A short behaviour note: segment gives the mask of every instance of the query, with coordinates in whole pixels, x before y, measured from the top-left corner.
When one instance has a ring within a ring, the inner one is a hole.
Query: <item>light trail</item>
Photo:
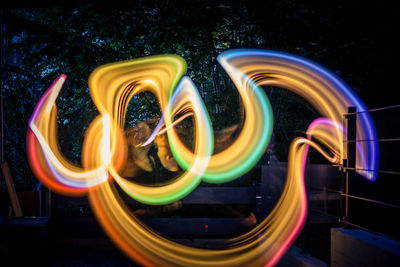
[[[362,102],[343,81],[326,69],[308,60],[292,55],[274,51],[241,49],[228,51],[220,55],[218,60],[237,88],[245,109],[245,116],[242,129],[236,140],[223,151],[213,155],[213,131],[209,116],[202,100],[190,78],[185,77],[186,63],[181,57],[172,55],[155,56],[103,65],[94,70],[89,79],[89,87],[92,98],[100,114],[88,127],[82,150],[82,167],[74,166],[62,155],[58,145],[55,101],[67,76],[62,75],[54,82],[39,101],[30,120],[27,141],[28,158],[35,175],[47,186],[62,194],[73,195],[87,194],[93,209],[101,225],[118,246],[135,261],[147,266],[270,266],[276,264],[301,231],[307,214],[307,203],[304,182],[304,172],[309,145],[334,164],[340,164],[345,157],[343,149],[343,134],[346,130],[340,122],[348,106],[356,106],[358,111],[367,110]],[[154,205],[170,203],[180,199],[192,192],[200,182],[221,183],[235,179],[248,171],[257,163],[267,147],[272,133],[273,117],[270,103],[261,86],[275,86],[290,90],[306,99],[323,116],[309,125],[306,138],[297,138],[292,142],[289,153],[287,179],[282,195],[271,213],[252,230],[227,242],[226,247],[216,250],[192,248],[171,241],[142,224],[132,213],[118,195],[115,186],[121,187],[127,194],[141,202]],[[118,174],[126,162],[127,153],[126,142],[123,131],[127,106],[133,96],[145,90],[155,94],[163,115],[155,130],[143,146],[150,144],[158,134],[166,132],[171,150],[177,162],[184,171],[172,182],[166,185],[150,186],[140,185]],[[377,142],[372,141],[357,145],[356,168],[375,171],[359,171],[363,176],[372,181],[376,179],[379,152]],[[194,150],[188,149],[180,139],[174,126],[187,116],[194,116]],[[358,140],[377,140],[373,122],[367,113],[361,113],[357,120]],[[182,113],[187,114],[175,120]]]

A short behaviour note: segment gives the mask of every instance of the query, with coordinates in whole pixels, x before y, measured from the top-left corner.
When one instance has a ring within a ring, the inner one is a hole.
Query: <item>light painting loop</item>
[[[225,52],[219,56],[218,60],[237,88],[245,109],[245,117],[241,132],[233,144],[217,154],[213,154],[213,130],[206,108],[190,78],[185,77],[186,63],[181,57],[173,55],[154,56],[103,65],[96,69],[89,78],[89,87],[92,98],[100,114],[87,129],[82,151],[82,168],[71,164],[60,152],[57,137],[57,110],[55,101],[66,79],[64,74],[55,80],[39,101],[30,120],[27,141],[28,158],[35,174],[43,183],[57,192],[69,195],[88,195],[92,207],[101,225],[118,246],[133,259],[146,266],[270,266],[276,264],[301,231],[305,221],[307,210],[306,194],[304,184],[304,170],[309,146],[313,147],[332,163],[340,164],[345,157],[343,149],[343,133],[347,131],[340,122],[348,106],[356,106],[358,111],[367,110],[362,102],[343,81],[326,69],[306,59],[280,52],[264,50],[239,49]],[[156,205],[170,203],[184,197],[196,188],[202,180],[211,183],[222,183],[237,178],[252,168],[263,154],[271,137],[273,117],[270,104],[261,86],[275,86],[292,91],[307,100],[323,116],[309,125],[306,138],[297,138],[292,142],[289,152],[287,178],[283,192],[273,211],[252,230],[228,241],[225,248],[218,250],[191,248],[171,241],[153,231],[138,220],[126,206],[118,194],[112,179],[130,196],[144,203]],[[154,187],[140,185],[120,175],[119,171],[125,163],[127,151],[123,129],[128,104],[133,96],[145,90],[155,94],[163,115],[158,125],[146,143],[150,143],[164,125],[171,150],[177,162],[184,171],[172,182],[166,185]],[[357,144],[356,168],[367,170],[358,172],[371,181],[375,181],[378,168],[378,146],[375,141]],[[174,118],[184,111],[193,116],[195,128],[194,141],[194,152],[187,148],[180,139],[173,125],[180,122]],[[377,140],[373,122],[368,113],[362,113],[357,121],[357,139]]]

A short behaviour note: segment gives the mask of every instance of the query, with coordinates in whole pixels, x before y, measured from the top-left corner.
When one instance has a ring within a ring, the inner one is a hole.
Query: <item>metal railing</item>
[[[311,196],[308,200],[313,200],[312,193],[320,194],[320,198],[313,198],[320,201],[309,202],[309,213],[320,214],[327,217],[325,221],[333,225],[342,225],[346,227],[357,228],[396,239],[400,239],[400,234],[397,228],[400,223],[399,215],[400,209],[400,199],[398,191],[400,187],[400,156],[396,155],[400,148],[400,104],[371,110],[358,111],[353,107],[349,107],[348,112],[343,115],[343,124],[347,130],[344,134],[343,147],[345,157],[342,164],[334,166],[340,170],[337,174],[341,179],[337,182],[337,176],[324,177],[323,182],[315,183],[324,175],[320,174],[318,178],[313,180],[308,178],[307,185],[307,190]],[[357,144],[373,141],[377,142],[380,150],[379,168],[375,170],[357,167],[356,161],[357,155]],[[368,112],[375,124],[377,135],[376,140],[357,138],[357,120],[359,115]],[[378,175],[374,182],[367,179],[358,174],[359,171],[371,171]]]
[[[337,191],[342,197],[340,221],[347,227],[354,227],[377,233],[399,238],[396,228],[400,222],[398,216],[400,209],[400,203],[394,188],[400,185],[400,169],[395,169],[400,167],[396,162],[400,162],[395,153],[396,147],[400,147],[400,129],[398,125],[400,121],[400,105],[391,106],[361,111],[357,111],[355,107],[348,107],[348,113],[343,115],[343,124],[347,126],[347,132],[344,136],[343,146],[347,156],[343,161],[341,168],[343,174],[341,190]],[[356,161],[357,152],[356,145],[364,142],[378,142],[380,149],[380,156],[379,169],[373,170],[357,168]],[[364,113],[368,113],[375,121],[378,138],[374,140],[365,140],[357,138],[357,117]],[[372,171],[378,175],[376,182],[367,181],[357,174],[357,171]]]

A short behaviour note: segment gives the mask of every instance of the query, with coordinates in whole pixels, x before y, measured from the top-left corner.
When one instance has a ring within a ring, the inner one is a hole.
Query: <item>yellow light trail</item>
[[[356,106],[359,111],[365,110],[365,106],[343,81],[324,68],[306,59],[275,51],[242,49],[227,51],[219,56],[218,60],[236,86],[245,107],[245,118],[241,132],[231,146],[213,156],[213,130],[206,108],[190,78],[185,77],[186,63],[181,57],[172,55],[155,56],[103,65],[94,70],[89,79],[89,87],[92,98],[100,114],[89,126],[86,133],[82,151],[82,167],[75,166],[67,161],[58,147],[55,100],[66,78],[63,74],[54,82],[39,101],[30,120],[27,141],[28,158],[35,175],[46,185],[62,194],[75,195],[87,194],[93,209],[101,225],[118,246],[133,259],[146,266],[270,266],[276,264],[301,231],[307,214],[307,204],[304,183],[304,170],[309,146],[313,147],[332,163],[340,164],[345,156],[342,147],[344,129],[340,122],[348,106]],[[188,195],[202,180],[212,183],[222,183],[237,178],[252,168],[263,154],[271,137],[273,116],[269,102],[261,86],[277,86],[297,93],[313,105],[323,117],[314,121],[309,127],[306,138],[296,138],[292,143],[289,153],[287,179],[282,195],[271,213],[252,230],[228,241],[224,248],[216,250],[193,248],[176,243],[154,232],[138,220],[126,206],[116,191],[116,185],[138,201],[154,205],[170,203]],[[126,161],[127,153],[126,142],[123,132],[126,111],[129,102],[133,96],[145,90],[155,94],[163,115],[156,129],[144,145],[150,144],[156,135],[166,132],[171,150],[177,162],[184,171],[172,183],[156,186],[145,186],[137,184],[119,174]],[[371,180],[375,180],[378,166],[378,145],[373,141],[357,146],[357,167],[367,170],[359,173]],[[194,152],[184,145],[173,126],[184,118],[174,119],[181,114],[193,116],[195,129],[194,138]],[[375,140],[376,134],[371,118],[364,112],[357,121],[358,139]]]

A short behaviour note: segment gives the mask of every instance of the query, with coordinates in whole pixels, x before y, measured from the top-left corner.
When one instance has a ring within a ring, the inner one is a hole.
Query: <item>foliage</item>
[[[63,72],[69,76],[57,101],[60,146],[65,155],[79,165],[82,140],[85,129],[98,113],[91,100],[87,86],[87,78],[96,67],[106,63],[157,54],[171,53],[181,55],[188,63],[188,74],[198,87],[210,114],[215,130],[240,122],[242,114],[238,95],[230,80],[216,61],[218,54],[227,49],[245,47],[281,50],[304,56],[321,63],[339,74],[354,87],[361,88],[366,85],[365,73],[374,69],[372,65],[363,65],[362,54],[372,47],[375,39],[367,40],[368,32],[355,33],[354,38],[346,32],[341,34],[346,22],[352,22],[348,14],[353,6],[341,2],[322,5],[292,1],[270,1],[260,6],[251,1],[230,3],[223,1],[212,2],[204,1],[120,1],[114,9],[108,5],[88,2],[76,7],[30,8],[4,10],[4,38],[7,42],[3,49],[4,54],[16,48],[23,57],[23,65],[18,73],[2,73],[4,96],[5,137],[6,159],[10,164],[17,185],[27,185],[36,183],[27,166],[25,151],[25,138],[28,120],[37,101],[53,80]],[[287,147],[297,130],[304,131],[310,121],[317,115],[309,105],[297,97],[283,90],[266,88],[272,102],[275,120],[276,149],[279,159],[286,160]],[[155,99],[150,93],[143,93],[133,99],[129,105],[126,128],[139,122],[160,114],[159,108],[154,108]],[[347,56],[359,68],[346,64]],[[360,92],[368,96],[367,90]],[[345,14],[344,21],[339,19]]]

